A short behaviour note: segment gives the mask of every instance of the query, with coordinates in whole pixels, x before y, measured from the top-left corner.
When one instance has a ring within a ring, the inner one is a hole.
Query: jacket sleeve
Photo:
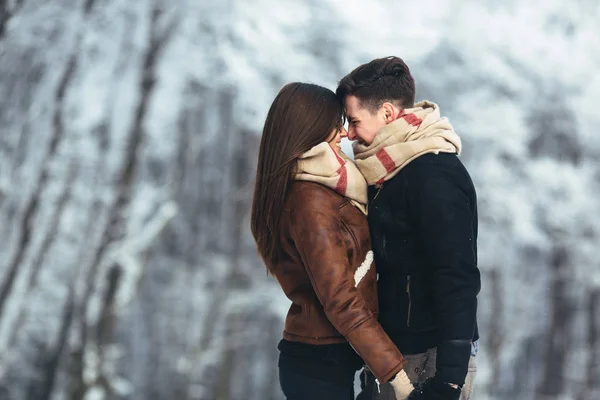
[[[465,169],[454,166],[431,163],[423,165],[418,176],[413,176],[409,183],[409,209],[415,221],[417,239],[422,253],[425,258],[425,267],[430,269],[433,280],[433,291],[440,341],[438,345],[436,365],[436,375],[441,381],[463,385],[466,377],[471,347],[476,321],[477,298],[480,288],[480,273],[477,266],[476,242],[477,238],[477,217],[475,192],[470,178]]]
[[[403,368],[404,359],[397,348],[381,327],[354,283],[354,274],[349,263],[347,249],[341,234],[342,228],[337,208],[325,213],[321,207],[318,211],[311,200],[291,213],[291,226],[292,238],[308,274],[315,292],[330,322],[347,340],[380,382],[386,382]]]

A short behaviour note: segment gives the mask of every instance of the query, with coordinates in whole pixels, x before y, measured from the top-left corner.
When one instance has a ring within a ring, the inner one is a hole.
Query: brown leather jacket
[[[386,382],[401,369],[405,362],[400,352],[377,322],[378,306],[376,274],[367,221],[366,217],[345,198],[329,188],[313,182],[296,181],[292,185],[281,219],[281,235],[277,261],[271,269],[292,304],[286,318],[283,336],[287,340],[320,345],[348,341],[380,382]]]

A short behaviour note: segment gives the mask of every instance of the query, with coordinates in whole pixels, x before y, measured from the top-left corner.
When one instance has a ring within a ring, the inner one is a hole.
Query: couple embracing
[[[279,381],[287,400],[354,400],[354,376],[361,368],[359,400],[378,399],[468,400],[471,396],[479,337],[476,316],[480,279],[477,263],[477,214],[476,193],[471,178],[458,157],[461,151],[461,139],[435,103],[426,101],[415,102],[415,83],[407,65],[399,57],[386,57],[359,66],[340,81],[336,92],[313,84],[291,83],[281,89],[268,111],[261,140],[250,226],[262,259],[291,302],[279,348]],[[339,144],[344,136],[353,141],[354,161],[343,153]]]

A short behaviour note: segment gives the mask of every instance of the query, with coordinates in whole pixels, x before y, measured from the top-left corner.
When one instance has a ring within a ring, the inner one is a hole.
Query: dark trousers
[[[336,374],[335,379],[331,377],[321,377],[308,373],[306,369],[299,367],[293,360],[289,360],[284,356],[280,354],[279,367],[279,374],[280,386],[287,400],[354,400],[354,372],[346,369],[339,374]]]

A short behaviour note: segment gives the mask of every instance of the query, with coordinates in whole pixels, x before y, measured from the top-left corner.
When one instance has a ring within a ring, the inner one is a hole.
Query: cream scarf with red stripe
[[[372,144],[367,146],[354,142],[355,163],[367,181],[368,185],[380,186],[386,181],[393,177],[412,160],[426,153],[438,153],[443,152],[460,154],[461,148],[461,141],[446,117],[440,117],[439,107],[433,103],[425,101],[417,103],[413,108],[403,110],[395,121],[388,124],[377,133]]]
[[[334,190],[346,198],[362,212],[367,216],[367,185],[365,180],[353,162],[344,154],[339,155],[328,143],[323,142],[308,151],[298,158],[297,167],[295,178],[297,180],[317,182]]]

